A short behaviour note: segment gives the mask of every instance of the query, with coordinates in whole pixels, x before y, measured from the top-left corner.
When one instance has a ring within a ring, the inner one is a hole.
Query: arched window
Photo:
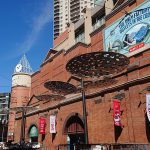
[[[65,127],[64,133],[67,134],[73,134],[80,133],[84,133],[84,126],[82,121],[76,114],[75,116],[71,116],[67,121]]]
[[[29,130],[30,143],[31,142],[35,143],[38,142],[38,130],[36,126],[34,125],[32,125]]]

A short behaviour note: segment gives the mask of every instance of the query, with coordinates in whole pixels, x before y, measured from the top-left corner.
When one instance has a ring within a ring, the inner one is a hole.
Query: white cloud
[[[52,20],[53,16],[51,9],[52,10],[50,7],[52,6],[50,2],[52,0],[47,0],[47,2],[43,7],[41,12],[39,16],[34,16],[32,28],[29,34],[26,38],[25,40],[20,46],[19,50],[20,50],[24,53],[28,52],[29,51],[30,51],[36,40],[37,40],[40,33],[46,24],[50,22]]]
[[[7,59],[15,58],[23,54],[28,52],[28,51],[32,50],[32,48],[34,45],[36,41],[39,37],[41,32],[44,28],[46,24],[50,23],[53,19],[53,0],[47,0],[43,1],[43,2],[47,2],[46,3],[42,3],[42,1],[41,2],[41,9],[37,8],[39,12],[39,10],[41,11],[37,14],[33,14],[32,18],[29,18],[33,21],[31,22],[30,23],[30,32],[29,30],[27,36],[25,36],[24,41],[20,43],[22,44],[17,44],[17,46],[13,52],[12,50],[12,54],[7,57]]]

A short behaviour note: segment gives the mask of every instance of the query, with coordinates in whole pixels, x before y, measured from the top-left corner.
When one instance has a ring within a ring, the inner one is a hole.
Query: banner
[[[39,118],[39,133],[41,134],[45,134],[46,120],[45,118]]]
[[[148,118],[149,122],[150,120],[150,94],[146,94],[146,110]]]
[[[56,116],[55,115],[51,115],[50,118],[50,133],[56,133]]]
[[[113,112],[114,122],[115,126],[123,126],[121,124],[121,120],[120,115],[121,117],[120,106],[120,101],[116,100],[114,100],[113,103]]]

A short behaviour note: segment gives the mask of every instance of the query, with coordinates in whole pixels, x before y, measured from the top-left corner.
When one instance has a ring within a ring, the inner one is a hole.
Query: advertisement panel
[[[50,133],[56,133],[56,116],[55,115],[51,115],[50,118]]]
[[[45,134],[46,123],[46,119],[44,118],[39,118],[39,133],[41,134]]]
[[[113,110],[114,124],[116,126],[122,126],[121,123],[121,119],[120,115],[121,117],[120,105],[120,101],[116,100],[114,100],[113,103]]]
[[[104,37],[104,47],[105,51],[113,51],[118,52],[124,54],[133,53],[131,52],[137,51],[137,52],[142,48],[143,48],[149,43],[150,43],[150,0],[146,1],[141,5],[134,10],[128,13],[126,13],[126,15],[120,19],[119,19],[111,25],[105,29],[103,33]]]

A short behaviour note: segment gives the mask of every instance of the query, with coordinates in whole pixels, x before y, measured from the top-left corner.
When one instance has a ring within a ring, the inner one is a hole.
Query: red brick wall
[[[10,104],[10,108],[20,107],[24,105],[25,106],[29,100],[30,94],[29,96],[30,92],[30,88],[26,87],[16,86],[17,87],[12,87],[11,98]],[[16,111],[11,112],[13,111],[11,110],[9,118],[8,131],[9,132],[13,133],[18,136],[18,134],[16,134],[15,129],[15,115]]]
[[[53,47],[55,48],[57,46],[66,39],[68,38],[68,30],[66,30],[66,31],[62,33],[55,39],[53,45],[54,43]]]

